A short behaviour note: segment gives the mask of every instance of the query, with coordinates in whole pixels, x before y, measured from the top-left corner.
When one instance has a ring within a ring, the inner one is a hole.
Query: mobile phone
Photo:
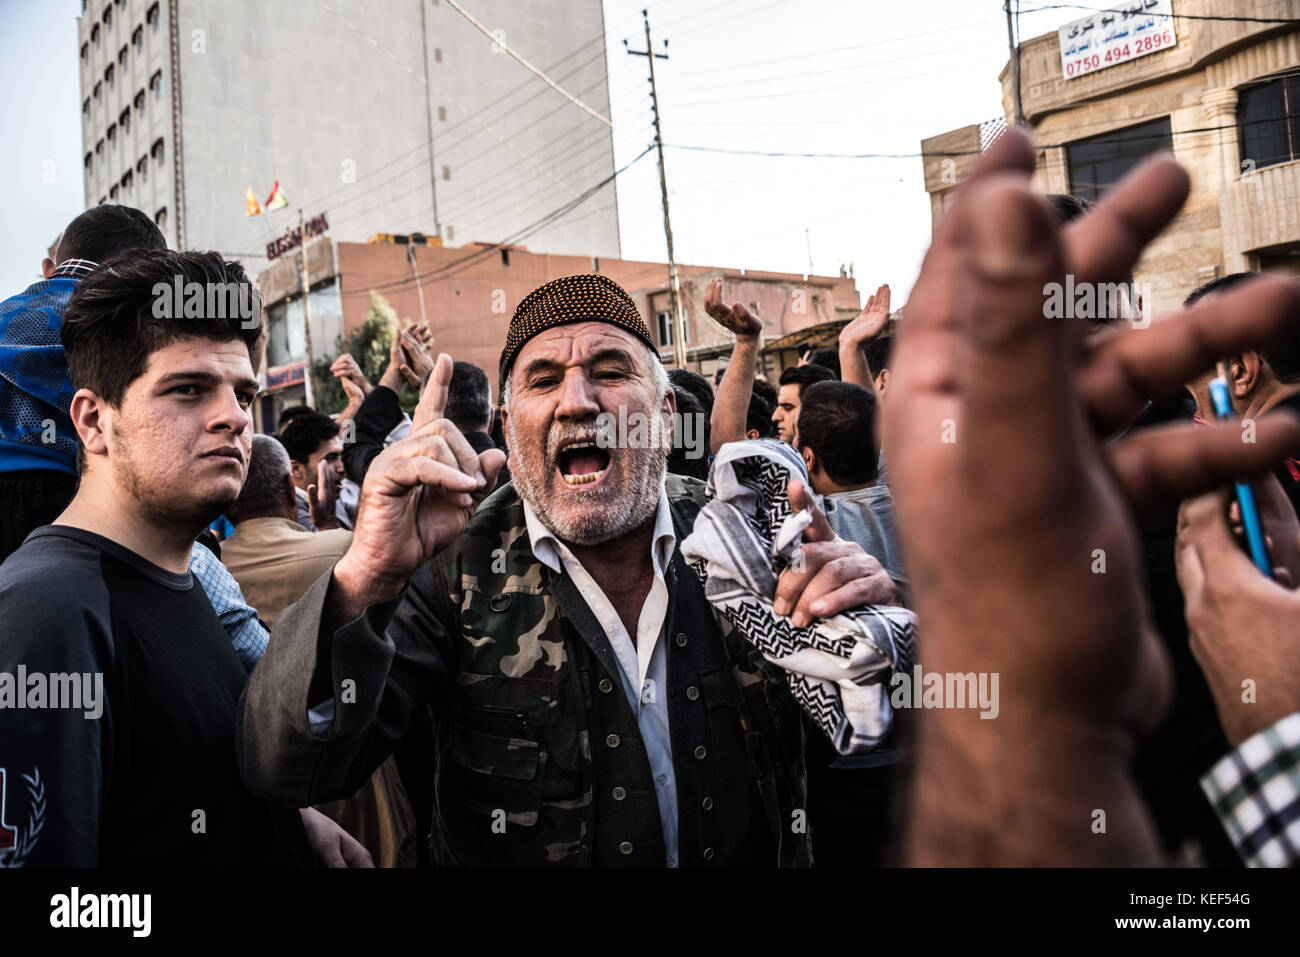
[[[1272,578],[1271,564],[1268,557],[1261,523],[1252,488],[1247,482],[1237,481],[1234,486],[1246,533],[1249,553],[1253,562],[1266,577]],[[1209,382],[1209,393],[1218,421],[1231,421],[1233,417],[1226,379],[1221,373]]]

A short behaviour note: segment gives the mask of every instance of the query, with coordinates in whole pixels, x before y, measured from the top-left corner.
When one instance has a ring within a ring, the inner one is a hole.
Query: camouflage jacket
[[[662,848],[655,852],[658,811],[634,784],[650,776],[608,639],[567,574],[555,574],[533,555],[518,493],[508,484],[485,501],[458,542],[415,575],[401,597],[370,606],[361,617],[326,635],[319,635],[329,575],[284,613],[245,694],[240,742],[240,766],[252,790],[298,806],[353,794],[387,755],[396,751],[416,813],[430,829],[430,855],[435,864],[577,866],[610,863],[662,864]],[[812,862],[804,814],[803,726],[784,676],[703,602],[702,591],[675,550],[667,623],[670,655],[705,654],[673,720],[679,803],[696,782],[706,808],[729,787],[773,854],[763,862],[794,867]],[[670,475],[667,490],[678,542],[688,534],[703,500],[703,483]],[[687,741],[678,749],[679,715],[717,752]],[[327,714],[332,689],[333,721],[313,736],[308,708]],[[607,847],[613,822],[639,834]],[[597,779],[617,773],[629,787],[601,787]],[[713,859],[714,844],[704,836],[702,861]],[[729,860],[719,845],[718,863]]]

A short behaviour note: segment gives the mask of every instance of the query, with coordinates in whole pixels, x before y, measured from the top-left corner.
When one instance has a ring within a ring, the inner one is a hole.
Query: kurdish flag
[[[273,188],[265,203],[265,210],[268,212],[272,210],[284,207],[288,205],[287,199],[281,191],[278,179],[274,183]]]
[[[251,216],[262,214],[263,210],[259,205],[251,187],[246,187],[246,215]]]

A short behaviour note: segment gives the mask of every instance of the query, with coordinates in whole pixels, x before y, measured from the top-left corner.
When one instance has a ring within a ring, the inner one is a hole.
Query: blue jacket
[[[78,281],[97,265],[83,260],[69,260],[60,265],[49,279],[34,283],[23,292],[0,303],[0,472],[41,469],[77,474],[76,453],[78,438],[68,414],[73,393],[60,336],[63,314]]]

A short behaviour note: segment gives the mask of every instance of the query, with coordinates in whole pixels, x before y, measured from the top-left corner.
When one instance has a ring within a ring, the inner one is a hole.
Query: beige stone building
[[[1228,273],[1254,268],[1300,275],[1300,0],[1172,0],[1174,42],[1145,55],[1070,77],[1065,76],[1058,31],[1024,41],[1020,48],[1019,92],[1025,123],[1033,129],[1039,148],[1035,184],[1044,191],[1095,198],[1146,155],[1168,149],[1189,171],[1192,185],[1188,201],[1171,227],[1145,251],[1134,278],[1151,293],[1156,313],[1176,307],[1197,284]],[[923,140],[925,180],[935,222],[996,128],[985,122]],[[1010,61],[1000,75],[1006,123],[1015,122],[1017,93]]]

